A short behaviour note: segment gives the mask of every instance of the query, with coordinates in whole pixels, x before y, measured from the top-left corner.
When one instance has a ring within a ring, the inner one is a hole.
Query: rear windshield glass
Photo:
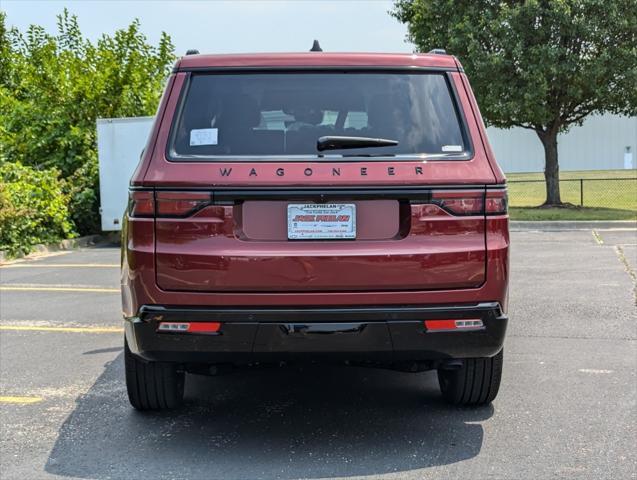
[[[241,156],[257,157],[270,156],[345,156],[432,155],[462,159],[468,149],[464,138],[462,125],[445,75],[434,73],[303,73],[192,74],[186,94],[172,130],[171,159],[184,159]],[[397,141],[398,145],[317,151],[317,139],[326,136],[381,138]]]

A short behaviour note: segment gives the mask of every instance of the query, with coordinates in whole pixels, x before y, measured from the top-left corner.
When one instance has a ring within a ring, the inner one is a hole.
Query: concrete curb
[[[637,222],[632,220],[619,220],[617,221],[510,221],[510,229],[513,231],[526,231],[530,230],[551,231],[584,230],[625,228],[632,229],[637,228]]]
[[[113,235],[96,234],[70,239],[66,239],[54,244],[39,244],[34,246],[29,254],[20,254],[15,257],[9,257],[5,250],[0,250],[0,264],[21,258],[27,258],[33,255],[44,254],[93,246],[99,243],[116,241],[120,238],[118,234],[116,239]]]

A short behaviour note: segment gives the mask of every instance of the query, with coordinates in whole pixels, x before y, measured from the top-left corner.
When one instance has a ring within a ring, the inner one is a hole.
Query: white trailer
[[[128,199],[128,188],[130,179],[139,161],[142,151],[145,147],[154,117],[136,117],[130,118],[97,119],[97,136],[99,167],[101,227],[103,231],[117,231],[121,229],[121,221]]]

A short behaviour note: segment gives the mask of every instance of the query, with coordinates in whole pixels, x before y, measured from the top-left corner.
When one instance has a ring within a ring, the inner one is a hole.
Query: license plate
[[[356,239],[356,209],[355,204],[289,204],[287,209],[288,231],[288,239]]]

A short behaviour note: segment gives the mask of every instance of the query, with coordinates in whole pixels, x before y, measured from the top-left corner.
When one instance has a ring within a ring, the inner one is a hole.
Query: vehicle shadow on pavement
[[[186,388],[186,404],[181,410],[170,413],[138,413],[129,406],[124,385],[123,358],[121,353],[105,370],[88,392],[79,398],[75,409],[63,424],[45,467],[46,471],[56,475],[97,479],[116,478],[195,478],[224,479],[345,477],[407,471],[458,462],[476,456],[482,447],[484,432],[479,422],[493,416],[492,406],[475,409],[453,408],[442,403],[434,373],[410,374],[363,368],[329,367],[281,368],[242,370],[231,375],[212,377],[188,376]]]

